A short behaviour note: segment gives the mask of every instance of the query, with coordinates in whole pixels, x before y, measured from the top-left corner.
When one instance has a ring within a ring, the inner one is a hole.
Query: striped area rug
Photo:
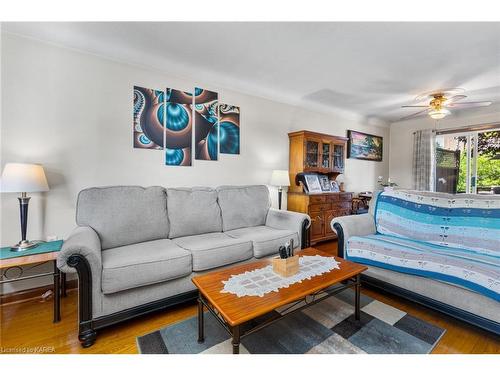
[[[317,354],[321,353],[332,354],[364,353],[385,354],[421,354],[430,353],[444,334],[445,330],[408,314],[400,310],[364,295],[361,299],[361,318],[358,322],[354,318],[354,294],[350,289],[314,305],[294,313],[275,323],[242,339],[240,347],[240,354]],[[205,312],[205,343],[197,343],[197,316],[193,317],[137,338],[137,344],[141,354],[196,354],[200,353],[219,354],[232,354],[231,338],[210,313]],[[248,324],[257,324],[261,321],[268,319],[269,315]],[[271,313],[280,314],[286,307]]]

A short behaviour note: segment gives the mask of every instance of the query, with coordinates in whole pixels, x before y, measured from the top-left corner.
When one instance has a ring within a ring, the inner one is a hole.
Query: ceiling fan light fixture
[[[429,115],[432,119],[439,120],[444,118],[451,113],[450,111],[444,108],[439,108],[441,109],[434,109],[428,112]]]
[[[423,102],[428,100],[428,104],[420,103],[416,105],[403,105],[402,108],[426,108],[401,118],[399,120],[405,120],[414,118],[425,114],[425,113],[435,120],[440,120],[451,114],[449,109],[461,109],[483,107],[491,105],[492,101],[472,101],[464,102],[463,99],[467,98],[467,95],[459,94],[465,90],[458,88],[449,88],[436,91],[434,91],[422,94],[416,97],[417,102]]]

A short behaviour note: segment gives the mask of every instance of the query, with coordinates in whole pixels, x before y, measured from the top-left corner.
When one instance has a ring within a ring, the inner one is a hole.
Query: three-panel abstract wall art
[[[218,99],[218,93],[195,87],[194,94],[170,88],[163,91],[134,86],[133,113],[133,148],[164,150],[165,154],[165,164],[173,166],[191,166],[193,153],[196,160],[218,160],[218,154],[240,154],[240,107],[220,103]],[[194,143],[193,140],[193,127],[194,129]]]

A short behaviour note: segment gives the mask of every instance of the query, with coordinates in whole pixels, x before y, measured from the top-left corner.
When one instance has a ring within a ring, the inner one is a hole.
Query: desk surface
[[[25,256],[7,259],[0,259],[0,269],[18,266],[29,265],[29,264],[38,263],[55,260],[59,252],[55,251],[54,252]]]
[[[59,240],[60,241],[55,241],[40,243],[37,247],[20,252],[14,252],[10,250],[10,247],[4,247],[0,249],[0,269],[9,267],[20,266],[34,263],[50,261],[56,259],[59,251],[60,251],[63,241]]]

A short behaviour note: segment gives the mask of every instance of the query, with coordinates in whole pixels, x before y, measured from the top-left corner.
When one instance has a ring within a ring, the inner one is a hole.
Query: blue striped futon
[[[447,195],[401,190],[381,192],[377,198],[374,213],[376,234],[367,236],[353,236],[348,239],[345,258],[357,262],[406,273],[424,276],[451,283],[473,290],[500,302],[500,196]]]

